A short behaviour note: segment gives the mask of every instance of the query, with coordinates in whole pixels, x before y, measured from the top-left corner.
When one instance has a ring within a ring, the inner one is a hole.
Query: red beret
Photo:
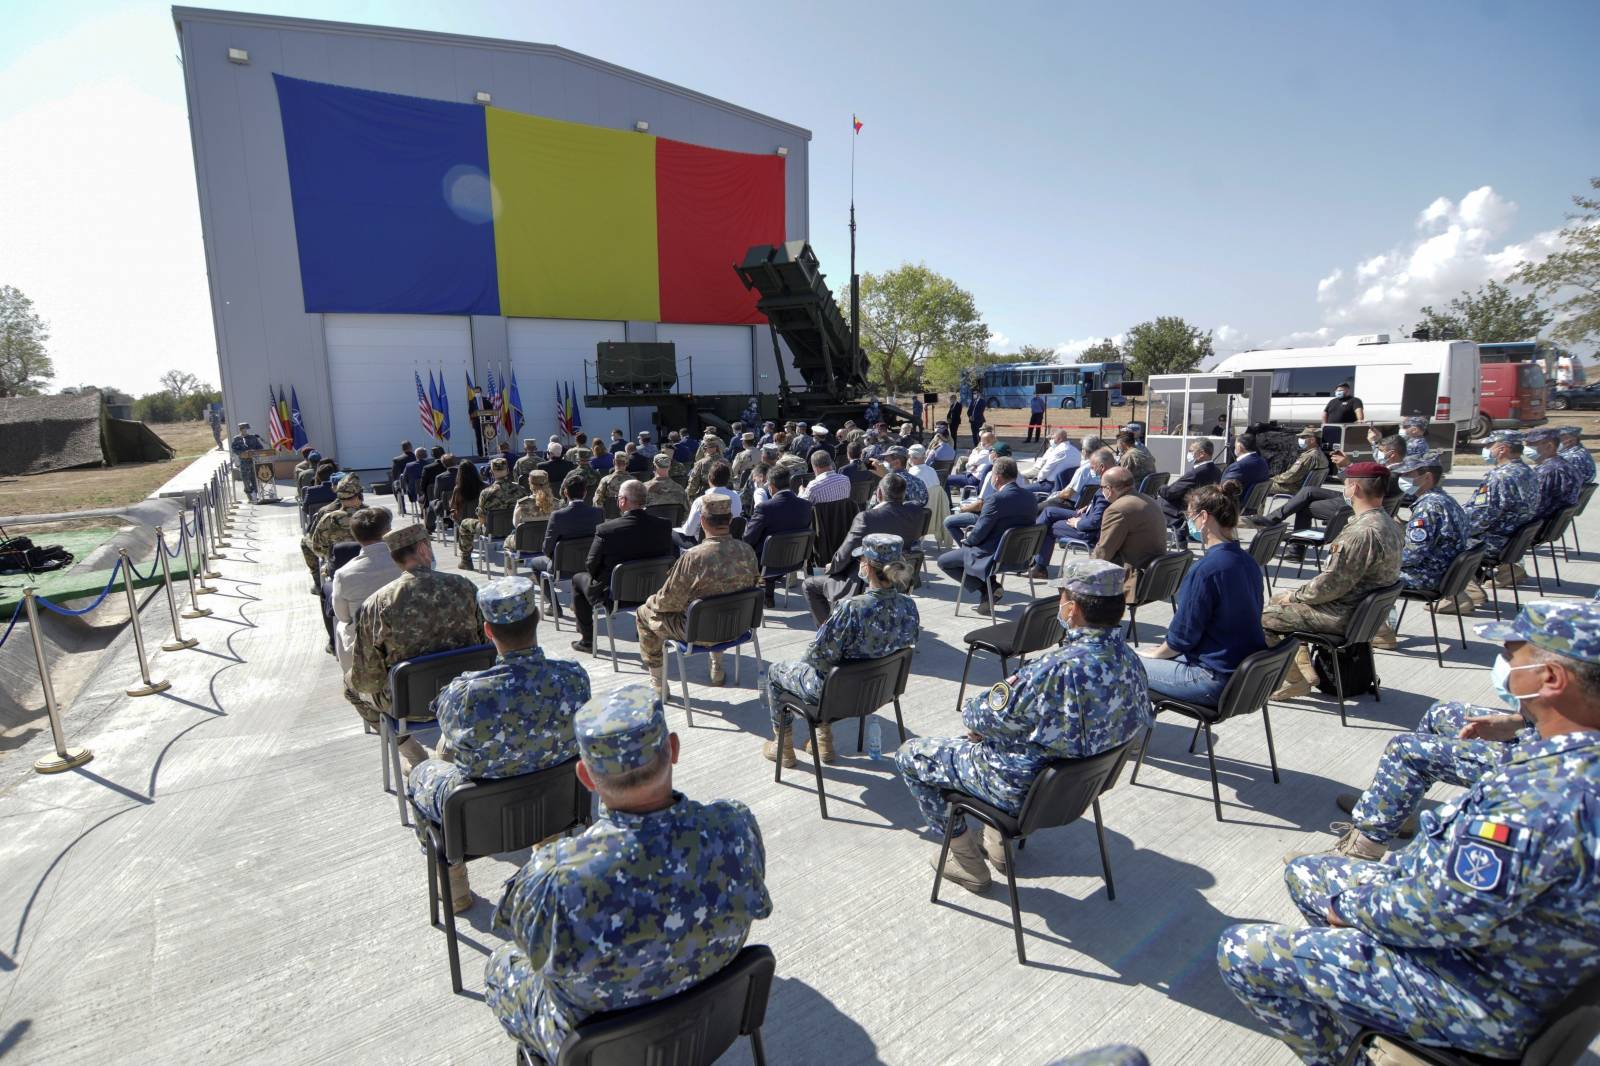
[[[1345,468],[1344,475],[1347,479],[1352,478],[1375,478],[1387,476],[1388,470],[1384,465],[1373,461],[1364,461],[1351,464]]]

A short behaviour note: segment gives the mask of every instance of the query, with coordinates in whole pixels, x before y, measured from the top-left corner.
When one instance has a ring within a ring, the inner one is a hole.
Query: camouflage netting
[[[0,399],[0,475],[34,474],[77,467],[107,465],[120,461],[145,461],[171,458],[175,452],[142,423],[106,419],[100,394],[94,391],[74,396],[13,397]]]
[[[1300,427],[1285,427],[1275,421],[1267,423],[1258,423],[1250,427],[1256,438],[1258,452],[1266,460],[1273,475],[1279,474],[1292,465],[1299,453],[1297,438]]]

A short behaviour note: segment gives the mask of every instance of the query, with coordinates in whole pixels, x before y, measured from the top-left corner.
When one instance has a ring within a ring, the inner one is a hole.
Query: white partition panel
[[[608,436],[611,426],[628,427],[626,410],[591,410],[580,404],[585,390],[585,362],[589,365],[590,388],[598,343],[625,341],[625,324],[618,321],[606,321],[509,318],[508,323],[508,348],[516,375],[526,422],[521,436],[537,438],[542,443],[557,429],[556,396],[558,387],[570,385],[579,400],[583,430]],[[521,450],[519,441],[514,443],[514,450]]]
[[[448,390],[453,442],[470,440],[466,417],[465,371],[472,365],[469,320],[463,316],[326,314],[324,326],[338,459],[346,468],[387,470],[403,439],[421,446],[436,443],[425,431],[419,412],[414,373],[420,373],[425,390],[430,369]]]
[[[684,325],[663,323],[656,328],[658,341],[675,343],[678,363],[680,391],[691,391],[690,378],[692,365],[692,391],[698,394],[754,394],[752,358],[752,329],[748,326]]]

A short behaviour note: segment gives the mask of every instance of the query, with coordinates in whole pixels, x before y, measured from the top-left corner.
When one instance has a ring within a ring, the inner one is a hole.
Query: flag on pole
[[[275,446],[283,450],[288,450],[293,447],[293,433],[289,397],[281,386],[277,389],[280,427],[282,432],[281,441]]]
[[[571,436],[571,428],[562,387],[558,382],[556,386],[556,415],[558,431],[563,436]]]
[[[291,444],[294,449],[303,448],[308,442],[308,435],[305,430],[302,415],[295,388],[291,386]]]
[[[448,442],[451,436],[451,430],[448,400],[448,392],[443,368],[441,367],[438,380],[438,392],[435,412],[440,431],[440,436],[443,441]]]
[[[431,436],[436,435],[436,425],[434,420],[433,409],[425,392],[418,372],[414,370],[414,377],[417,395],[419,416],[420,422],[427,433]]]
[[[574,434],[582,429],[581,411],[575,390],[569,381],[568,389],[571,427]]]
[[[440,439],[440,430],[442,423],[440,408],[439,390],[432,370],[430,367],[430,376],[427,385],[427,395],[429,402],[432,425],[432,434],[436,439]]]
[[[481,428],[477,417],[482,409],[481,391],[472,379],[470,371],[464,371],[466,382],[468,407],[469,427],[473,437],[473,446],[475,450],[481,447]]]
[[[282,447],[285,439],[284,425],[282,421],[279,400],[273,387],[269,385],[268,443],[274,449]]]
[[[854,134],[858,135],[862,128],[862,122],[858,119],[854,113],[852,115],[852,123]]]
[[[514,439],[520,434],[525,422],[520,395],[514,368],[511,374],[511,382],[509,395],[512,420],[511,434]]]
[[[499,380],[500,390],[500,424],[508,439],[514,437],[513,419],[509,389],[509,374],[503,366],[501,376]]]

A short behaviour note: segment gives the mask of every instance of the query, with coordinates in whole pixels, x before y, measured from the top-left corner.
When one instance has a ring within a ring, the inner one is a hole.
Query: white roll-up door
[[[752,329],[746,326],[690,325],[662,324],[657,328],[658,341],[675,343],[679,375],[679,390],[691,391],[690,377],[692,373],[692,391],[698,394],[732,394],[749,395],[758,390],[752,380]],[[776,392],[775,381],[770,389]]]
[[[415,374],[419,374],[426,391],[430,369],[447,390],[453,441],[471,440],[467,427],[465,373],[471,366],[472,345],[468,318],[451,316],[326,314],[324,324],[338,460],[347,468],[387,470],[403,439],[421,446],[437,443],[426,432],[419,412]]]

